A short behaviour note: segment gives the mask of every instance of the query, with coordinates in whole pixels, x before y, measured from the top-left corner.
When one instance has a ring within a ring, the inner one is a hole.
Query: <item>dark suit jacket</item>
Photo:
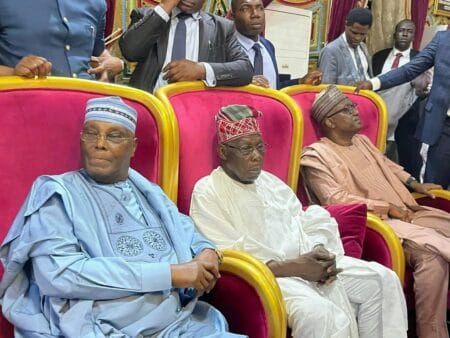
[[[139,8],[132,11],[131,16],[131,24],[119,41],[122,54],[128,61],[137,62],[136,68],[132,75],[130,82],[131,86],[149,91],[152,91],[164,63],[167,49],[168,38],[170,27],[170,20],[166,22],[150,8]],[[234,26],[232,21],[200,11],[201,17],[199,31],[199,62],[206,62],[210,64],[216,77],[217,85],[241,86],[251,83],[253,73],[253,69],[251,64],[234,35]]]
[[[410,81],[428,69],[434,66],[433,84],[425,107],[425,111],[419,122],[416,133],[416,137],[423,142],[432,145],[437,142],[443,130],[444,123],[447,116],[447,111],[450,105],[450,96],[448,92],[450,87],[450,31],[443,31],[437,33],[429,44],[417,55],[408,63],[401,67],[384,74],[379,77],[381,84],[381,89],[386,89]]]
[[[261,36],[260,37],[260,41],[265,47],[269,53],[271,57],[275,70],[277,81],[277,89],[280,89],[289,86],[298,84],[299,79],[293,79],[285,81],[281,81],[280,82],[278,69],[275,54],[275,49],[272,43],[268,40]]]
[[[372,65],[373,75],[376,76],[380,74],[383,68],[385,62],[389,54],[392,50],[392,48],[388,48],[379,51],[374,54],[372,58]],[[410,60],[416,56],[419,52],[418,50],[412,49],[410,51]]]

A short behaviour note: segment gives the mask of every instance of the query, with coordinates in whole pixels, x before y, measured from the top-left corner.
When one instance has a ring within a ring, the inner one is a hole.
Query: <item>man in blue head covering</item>
[[[220,257],[213,244],[198,233],[190,218],[181,214],[160,189],[128,166],[138,143],[135,134],[137,112],[117,97],[89,99],[80,140],[83,169],[54,176],[41,176],[34,183],[31,191],[14,222],[1,248],[1,255],[5,271],[0,287],[3,314],[14,324],[18,337],[236,337],[227,331],[227,325],[222,315],[214,308],[197,300],[198,296],[212,289],[219,276]]]

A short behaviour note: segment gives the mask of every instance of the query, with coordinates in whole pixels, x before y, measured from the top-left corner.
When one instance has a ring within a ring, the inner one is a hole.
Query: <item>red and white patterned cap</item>
[[[253,134],[261,134],[259,124],[257,120],[262,114],[261,112],[250,106],[244,105],[236,105],[238,104],[222,107],[215,117],[219,143],[226,143],[240,137]]]

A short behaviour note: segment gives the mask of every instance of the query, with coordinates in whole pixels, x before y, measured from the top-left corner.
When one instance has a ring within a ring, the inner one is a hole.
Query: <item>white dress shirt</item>
[[[261,46],[261,52],[263,60],[263,74],[267,79],[271,88],[277,89],[277,77],[274,65],[270,54],[264,45],[258,39],[257,43]],[[256,42],[250,38],[246,37],[237,31],[235,33],[237,39],[243,48],[250,60],[250,61],[254,67],[254,63],[255,51],[252,47]]]
[[[402,53],[402,57],[401,58],[400,56],[398,68],[402,66],[410,61],[410,56],[411,48],[406,49],[408,50],[401,51],[397,49],[394,47],[389,54],[386,59],[383,66],[381,73],[382,74],[386,73],[391,70],[392,65],[395,59],[397,53]]]
[[[364,69],[364,73],[365,79],[369,79],[370,78],[368,72],[368,66],[369,66],[367,58],[362,49],[360,45],[358,45],[356,49],[359,55],[361,62],[362,65]],[[344,40],[345,41],[353,61],[355,68],[358,69],[358,68],[355,57],[355,49],[349,46],[345,33],[344,33],[341,35]]]
[[[191,61],[198,62],[199,46],[199,22],[201,18],[200,12],[192,13],[192,17],[185,20],[186,28],[186,59]],[[175,32],[178,21],[177,15],[181,12],[178,7],[173,8],[171,17],[166,13],[162,7],[159,5],[154,8],[154,11],[166,22],[170,21],[170,27],[167,48],[165,60],[162,69],[171,61]],[[206,74],[206,79],[204,82],[207,86],[212,87],[216,85],[216,81],[214,72],[211,66],[207,63],[201,63],[205,66]],[[153,91],[162,86],[167,84],[168,82],[163,79],[164,73],[161,71],[154,88]]]

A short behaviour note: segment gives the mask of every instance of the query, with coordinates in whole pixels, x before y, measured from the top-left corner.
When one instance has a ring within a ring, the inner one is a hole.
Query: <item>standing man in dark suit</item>
[[[434,72],[431,90],[426,104],[424,113],[420,119],[416,132],[416,137],[421,141],[429,145],[429,149],[427,155],[427,161],[424,179],[425,182],[434,182],[445,187],[450,186],[450,97],[449,93],[450,83],[450,31],[437,32],[432,40],[415,58],[405,65],[373,79],[358,83],[356,91],[363,89],[370,89],[377,90],[390,88],[406,82],[410,81],[422,73],[434,66]]]
[[[423,109],[422,99],[425,97],[430,78],[428,73],[424,73],[411,82],[386,90],[391,92],[391,96],[387,97],[380,95],[385,99],[389,113],[389,123],[386,155],[392,160],[403,166],[407,172],[417,179],[420,177],[420,172],[423,162],[420,154],[421,142],[414,137],[415,132],[419,117],[420,110]],[[402,66],[407,63],[420,52],[410,47],[415,34],[415,25],[412,20],[406,19],[397,23],[394,33],[394,47],[381,50],[374,54],[372,59],[372,63],[374,75],[384,74],[391,70]],[[418,99],[416,94],[420,94]]]
[[[160,4],[153,9],[141,8],[133,10],[131,14],[131,24],[120,40],[120,46],[122,53],[127,60],[138,63],[131,77],[130,85],[151,92],[163,85],[173,82],[195,80],[203,80],[207,86],[226,85],[236,86],[245,85],[251,82],[253,71],[251,64],[235,37],[233,24],[226,19],[200,11],[205,0],[162,0]]]
[[[305,77],[298,79],[293,79],[285,81],[280,81],[277,64],[275,56],[275,49],[272,43],[260,35],[264,32],[265,24],[265,17],[264,6],[262,0],[232,0],[231,7],[236,29],[236,36],[253,65],[255,73],[253,77],[252,83],[263,87],[279,89],[289,86],[302,83],[319,84],[321,80],[321,74],[318,70],[309,72]]]
[[[370,78],[372,74],[371,58],[366,45],[363,41],[370,29],[372,24],[372,15],[369,9],[363,8],[354,8],[349,13],[346,20],[344,33],[325,47],[321,52],[319,56],[319,67],[322,72],[322,82],[328,84],[340,84],[347,85]]]

